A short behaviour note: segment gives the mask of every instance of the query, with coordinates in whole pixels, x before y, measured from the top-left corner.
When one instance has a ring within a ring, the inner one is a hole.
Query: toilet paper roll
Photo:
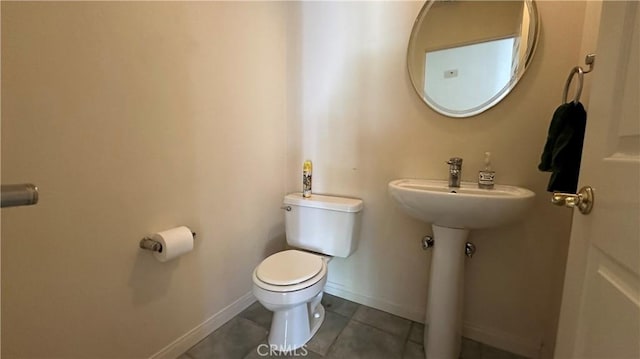
[[[191,251],[193,248],[193,236],[191,230],[185,226],[181,226],[153,234],[150,238],[162,244],[162,250],[159,252],[154,252],[155,257],[161,262],[165,262]]]

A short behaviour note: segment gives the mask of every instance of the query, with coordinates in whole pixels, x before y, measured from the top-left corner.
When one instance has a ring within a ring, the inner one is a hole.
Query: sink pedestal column
[[[442,227],[433,225],[434,244],[431,264],[426,315],[426,321],[427,327],[424,334],[424,346],[427,359],[457,359],[460,355],[462,323],[462,306],[464,275],[465,245],[470,230]]]

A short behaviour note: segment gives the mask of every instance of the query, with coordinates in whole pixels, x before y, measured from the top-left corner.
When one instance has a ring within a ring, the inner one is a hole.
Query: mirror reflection
[[[539,25],[535,5],[531,0],[509,1],[438,1],[430,0],[423,6],[414,25],[409,43],[407,62],[411,80],[415,89],[424,102],[439,113],[453,117],[469,117],[485,111],[495,105],[511,91],[521,77],[530,61],[535,48]]]

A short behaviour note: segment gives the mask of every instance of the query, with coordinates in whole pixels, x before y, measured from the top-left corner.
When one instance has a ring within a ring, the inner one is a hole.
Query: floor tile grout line
[[[377,327],[371,324],[364,322],[361,321],[354,318],[352,318],[351,321],[353,321],[359,324],[363,325],[367,327],[372,328],[381,332],[392,336],[395,338],[399,339],[404,340],[403,337],[387,331],[383,329]]]
[[[407,345],[409,341],[409,337],[410,337],[414,322],[412,320],[410,323],[409,330],[404,341],[401,355],[403,359],[405,354],[407,350]]]
[[[349,325],[349,323],[353,320],[352,318],[348,320],[345,326],[341,329],[332,342],[329,346],[327,350],[325,355],[321,355],[321,357],[326,357],[331,351],[335,345],[335,344],[338,340],[338,339]]]
[[[360,307],[364,305],[354,302],[350,301],[346,299],[331,295],[334,296],[332,297],[338,298],[343,301],[352,303],[356,305],[356,309],[350,315],[350,316],[343,315],[342,313],[339,313],[329,308],[325,305],[321,303],[325,309],[326,310],[341,316],[350,320],[355,314]],[[323,295],[325,294],[327,293],[323,293]]]
[[[259,328],[266,331],[264,335],[263,341],[264,340],[266,340],[268,344],[268,338],[269,330],[264,328],[263,326],[248,318],[246,318],[242,316],[240,316],[240,312],[239,314],[235,316],[232,320],[238,318],[238,319],[242,319],[249,322],[249,323],[254,325]],[[250,349],[240,357],[243,358],[243,359],[247,357],[262,344],[262,339],[256,346]],[[215,333],[215,331],[211,333],[211,334]]]
[[[341,329],[327,349],[326,353],[323,355],[319,353],[315,352],[314,353],[318,354],[323,358],[327,356],[331,351],[338,339],[342,333],[349,324],[349,322],[353,319],[351,318],[355,314],[355,310],[349,318],[338,313],[331,311],[333,313],[342,317],[343,318],[347,319],[347,322],[345,326]],[[360,304],[358,304],[358,309],[360,306]],[[331,310],[326,309],[329,311]]]
[[[312,352],[315,354],[316,354],[321,357],[325,357],[325,355],[323,355],[311,349],[306,349],[307,351]]]
[[[254,347],[250,349],[245,353],[240,357],[243,359],[247,358],[254,350],[257,351],[257,348],[261,345],[260,343]]]
[[[237,315],[227,322],[227,323],[236,318],[241,319],[247,321],[256,326],[259,327],[259,328],[267,331],[268,334],[269,330],[270,329],[266,329],[261,325],[253,320]],[[210,333],[213,334],[213,333],[214,332]]]
[[[261,324],[257,322],[256,321],[249,318],[241,317],[240,318],[250,321],[251,323],[256,325],[262,329],[269,331],[270,331],[270,328],[266,328]]]
[[[400,336],[396,334],[390,332],[381,328],[379,328],[373,325],[362,321],[355,318],[351,318],[352,321],[356,321],[357,323],[362,324],[367,326],[378,330],[383,332],[384,333],[388,334],[400,339],[404,340],[404,336]],[[407,337],[410,333],[410,331],[411,327],[409,327],[409,332],[407,333]]]
[[[325,307],[326,310],[332,313],[340,316],[349,320],[352,319],[352,318],[354,314],[351,314],[351,316],[346,316],[340,313],[334,311],[330,309],[328,309]]]

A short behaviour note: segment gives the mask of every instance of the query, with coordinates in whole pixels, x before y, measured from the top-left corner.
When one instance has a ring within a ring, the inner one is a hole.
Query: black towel
[[[542,171],[553,172],[546,191],[553,192],[559,192],[576,193],[586,122],[586,112],[582,104],[570,102],[559,106],[554,113],[549,129],[547,139],[538,169]]]

